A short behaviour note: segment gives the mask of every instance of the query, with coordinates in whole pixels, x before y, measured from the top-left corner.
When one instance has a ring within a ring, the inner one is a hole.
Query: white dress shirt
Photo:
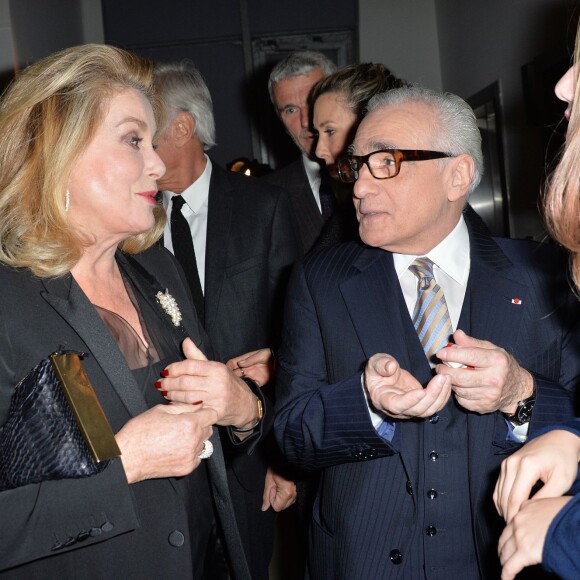
[[[452,331],[456,331],[465,296],[470,268],[470,246],[468,230],[462,215],[458,223],[451,233],[434,248],[425,255],[435,264],[433,269],[435,280],[442,289],[444,293],[452,325]],[[410,317],[411,317],[418,297],[418,279],[408,268],[416,258],[424,256],[393,253],[393,262]],[[385,420],[389,421],[393,420],[384,414],[376,411],[369,404],[369,410],[374,427],[377,428]]]
[[[434,248],[425,255],[434,263],[433,271],[436,282],[443,290],[451,321],[453,333],[457,328],[466,292],[470,269],[470,248],[469,233],[464,219],[462,215],[459,222],[449,235]],[[408,268],[415,259],[422,256],[393,253],[394,265],[403,294],[407,308],[411,317],[418,297],[418,279]],[[529,427],[529,423],[514,427],[506,418],[506,423],[509,429],[510,439],[526,442]],[[380,412],[375,411],[369,404],[369,411],[374,427],[377,428],[385,421],[392,424],[392,419]],[[392,439],[394,428],[388,431],[387,438]]]
[[[204,293],[205,273],[205,263],[208,208],[209,190],[212,167],[210,159],[206,155],[206,166],[200,177],[180,194],[185,201],[181,211],[190,226],[201,287]],[[172,208],[172,199],[175,194],[170,191],[162,191],[163,204],[168,216],[164,231],[164,246],[174,254],[170,226],[170,219]]]
[[[310,158],[303,153],[302,159],[309,183],[319,210],[321,211],[320,191],[321,177],[321,168],[319,163],[310,159]]]

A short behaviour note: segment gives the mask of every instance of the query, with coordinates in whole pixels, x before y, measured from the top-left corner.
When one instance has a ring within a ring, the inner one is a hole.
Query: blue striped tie
[[[442,290],[435,280],[433,272],[433,262],[427,258],[418,258],[408,268],[418,279],[418,298],[413,313],[413,322],[418,335],[428,360],[437,352],[449,342],[449,336],[452,332],[452,327],[445,298]]]

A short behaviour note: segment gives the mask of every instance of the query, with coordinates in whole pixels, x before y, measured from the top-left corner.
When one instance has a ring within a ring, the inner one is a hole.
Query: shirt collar
[[[181,194],[185,202],[194,213],[198,213],[203,204],[207,205],[212,168],[211,160],[205,155],[206,161],[206,165],[201,175],[188,187]],[[168,209],[170,200],[176,193],[169,191],[162,191],[164,209]]]
[[[310,183],[320,182],[321,176],[321,167],[319,163],[311,159],[303,153],[302,158],[305,170]]]
[[[467,284],[470,266],[470,246],[468,229],[462,214],[454,229],[438,245],[425,255],[438,267],[444,271],[447,275],[463,286]],[[393,253],[394,266],[398,277],[404,273],[416,258],[421,256],[406,254],[401,254]]]

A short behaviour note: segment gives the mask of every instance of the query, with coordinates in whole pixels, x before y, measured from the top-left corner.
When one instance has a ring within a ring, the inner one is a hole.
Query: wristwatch
[[[532,414],[533,410],[536,400],[535,391],[532,396],[518,402],[517,407],[514,413],[510,415],[505,415],[506,419],[508,419],[513,425],[518,426],[528,423],[531,419]]]
[[[258,416],[254,424],[248,428],[241,429],[234,426],[231,427],[234,432],[239,433],[248,433],[254,431],[260,423],[263,418],[264,414],[264,407],[261,398],[257,394],[257,390],[259,391],[258,384],[252,379],[248,377],[242,375],[241,379],[245,382],[256,397],[257,403],[257,412]]]

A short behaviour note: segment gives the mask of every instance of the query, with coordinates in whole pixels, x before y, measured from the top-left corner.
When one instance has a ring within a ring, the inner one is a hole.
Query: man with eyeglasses
[[[578,305],[566,283],[565,257],[553,246],[495,238],[463,215],[469,194],[478,184],[482,169],[481,139],[473,112],[460,97],[412,87],[390,91],[373,98],[348,154],[339,164],[341,180],[354,183],[354,199],[363,245],[351,241],[308,256],[294,274],[287,298],[284,338],[280,351],[276,435],[287,458],[305,468],[323,470],[311,528],[309,564],[310,579],[346,580],[355,578],[487,580],[501,576],[496,547],[502,524],[493,507],[492,493],[501,460],[542,427],[573,414],[571,397],[580,376],[580,338],[574,329],[579,317]]]

